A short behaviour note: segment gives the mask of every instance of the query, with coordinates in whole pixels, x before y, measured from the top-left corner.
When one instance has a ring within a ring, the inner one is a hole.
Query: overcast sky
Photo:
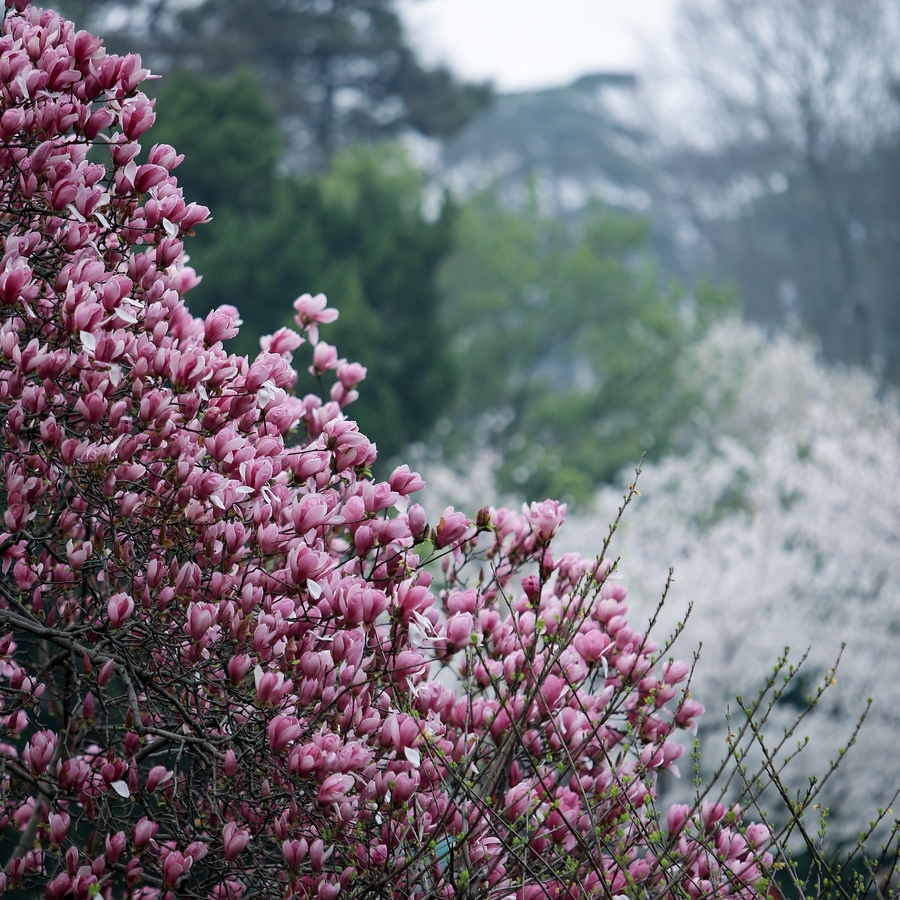
[[[508,91],[565,84],[585,73],[600,71],[639,71],[648,59],[669,48],[677,0],[401,0],[399,5],[413,42],[426,62],[444,62],[462,77],[475,80],[492,79],[499,90]]]

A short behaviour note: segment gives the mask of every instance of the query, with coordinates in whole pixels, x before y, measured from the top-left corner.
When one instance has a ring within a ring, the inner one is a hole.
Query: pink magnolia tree
[[[182,297],[198,280],[183,254],[183,240],[209,213],[184,199],[171,172],[181,160],[172,147],[155,144],[137,161],[155,112],[138,87],[148,74],[136,56],[109,56],[98,39],[24,0],[7,0],[0,41],[0,472],[4,529],[0,537],[0,893],[25,897],[359,898],[756,897],[768,888],[769,831],[714,801],[657,810],[655,779],[682,755],[675,733],[695,727],[703,708],[684,690],[691,670],[627,624],[625,595],[607,558],[555,557],[551,545],[566,510],[551,500],[516,511],[483,509],[473,521],[449,508],[433,524],[409,498],[424,482],[404,465],[380,482],[370,475],[376,450],[345,412],[366,372],[319,338],[319,328],[338,316],[319,295],[296,300],[298,329],[272,334],[252,362],[222,348],[240,324],[233,307],[194,319]],[[311,349],[311,370],[323,384],[323,396],[295,396],[292,353]]]

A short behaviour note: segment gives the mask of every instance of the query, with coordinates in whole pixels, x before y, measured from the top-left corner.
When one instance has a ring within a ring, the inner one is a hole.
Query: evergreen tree
[[[612,480],[623,467],[636,464],[644,451],[656,455],[671,447],[694,402],[676,374],[678,361],[687,346],[734,300],[729,293],[702,287],[691,297],[677,287],[661,291],[656,271],[646,258],[647,225],[641,220],[592,205],[578,230],[570,231],[558,220],[541,217],[533,205],[523,211],[502,210],[487,196],[467,207],[461,223],[458,248],[442,273],[454,352],[461,374],[460,401],[448,447],[469,443],[470,430],[480,428],[487,443],[500,453],[499,484],[502,490],[526,493],[527,497],[561,496],[569,500],[587,500],[598,483]]]

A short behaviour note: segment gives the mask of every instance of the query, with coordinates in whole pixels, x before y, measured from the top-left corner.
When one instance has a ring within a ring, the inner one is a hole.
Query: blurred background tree
[[[573,501],[587,501],[599,483],[610,481],[624,467],[636,463],[644,452],[656,457],[675,447],[696,399],[677,375],[679,358],[721,315],[735,308],[734,294],[705,285],[689,294],[677,285],[663,290],[647,249],[648,223],[597,204],[588,205],[575,228],[539,213],[534,201],[518,211],[500,207],[489,194],[472,200],[463,211],[457,249],[442,271],[441,282],[446,298],[448,329],[461,378],[455,423],[444,422],[449,450],[470,446],[473,428],[502,458],[497,480],[501,490],[522,493],[530,499],[552,495]]]
[[[225,78],[245,67],[257,77],[287,137],[285,160],[297,170],[324,170],[334,153],[353,144],[394,137],[409,130],[436,139],[454,134],[492,100],[490,85],[461,83],[444,67],[423,67],[408,43],[393,0],[202,0],[190,4],[174,0],[60,0],[58,8],[81,24],[97,29],[115,49],[139,50],[155,72],[166,73],[184,69],[207,78]]]
[[[792,319],[820,337],[827,357],[873,367],[885,380],[900,384],[900,184],[897,179],[900,128],[896,60],[897,21],[894,4],[879,0],[683,0],[679,41],[692,77],[695,121],[682,129],[682,142],[662,164],[684,214],[699,231],[706,251],[693,265],[738,281],[747,313],[756,320],[779,325]]]

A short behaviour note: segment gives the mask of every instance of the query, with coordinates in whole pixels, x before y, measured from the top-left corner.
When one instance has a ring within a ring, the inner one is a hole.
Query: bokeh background
[[[829,786],[829,843],[836,850],[847,844],[900,787],[896,687],[900,682],[900,411],[900,25],[892,0],[327,0],[58,0],[62,12],[104,35],[114,50],[138,51],[157,74],[158,123],[152,137],[187,154],[178,174],[187,196],[210,206],[214,218],[187,247],[204,281],[188,300],[196,315],[225,302],[239,307],[245,327],[234,349],[252,354],[262,336],[291,321],[291,301],[302,292],[325,292],[342,316],[323,336],[369,370],[355,414],[379,447],[382,466],[412,458],[430,479],[429,508],[560,497],[570,504],[563,544],[595,554],[642,457],[641,491],[612,544],[638,617],[650,617],[672,565],[676,578],[659,626],[664,632],[693,612],[676,651],[687,658],[703,642],[692,691],[708,708],[701,775],[717,763],[729,702],[754,696],[788,645],[793,662],[810,653],[769,722],[773,736],[801,710],[822,683],[831,688],[797,735],[812,740],[794,770],[797,785],[839,756],[872,697],[865,728]]]

